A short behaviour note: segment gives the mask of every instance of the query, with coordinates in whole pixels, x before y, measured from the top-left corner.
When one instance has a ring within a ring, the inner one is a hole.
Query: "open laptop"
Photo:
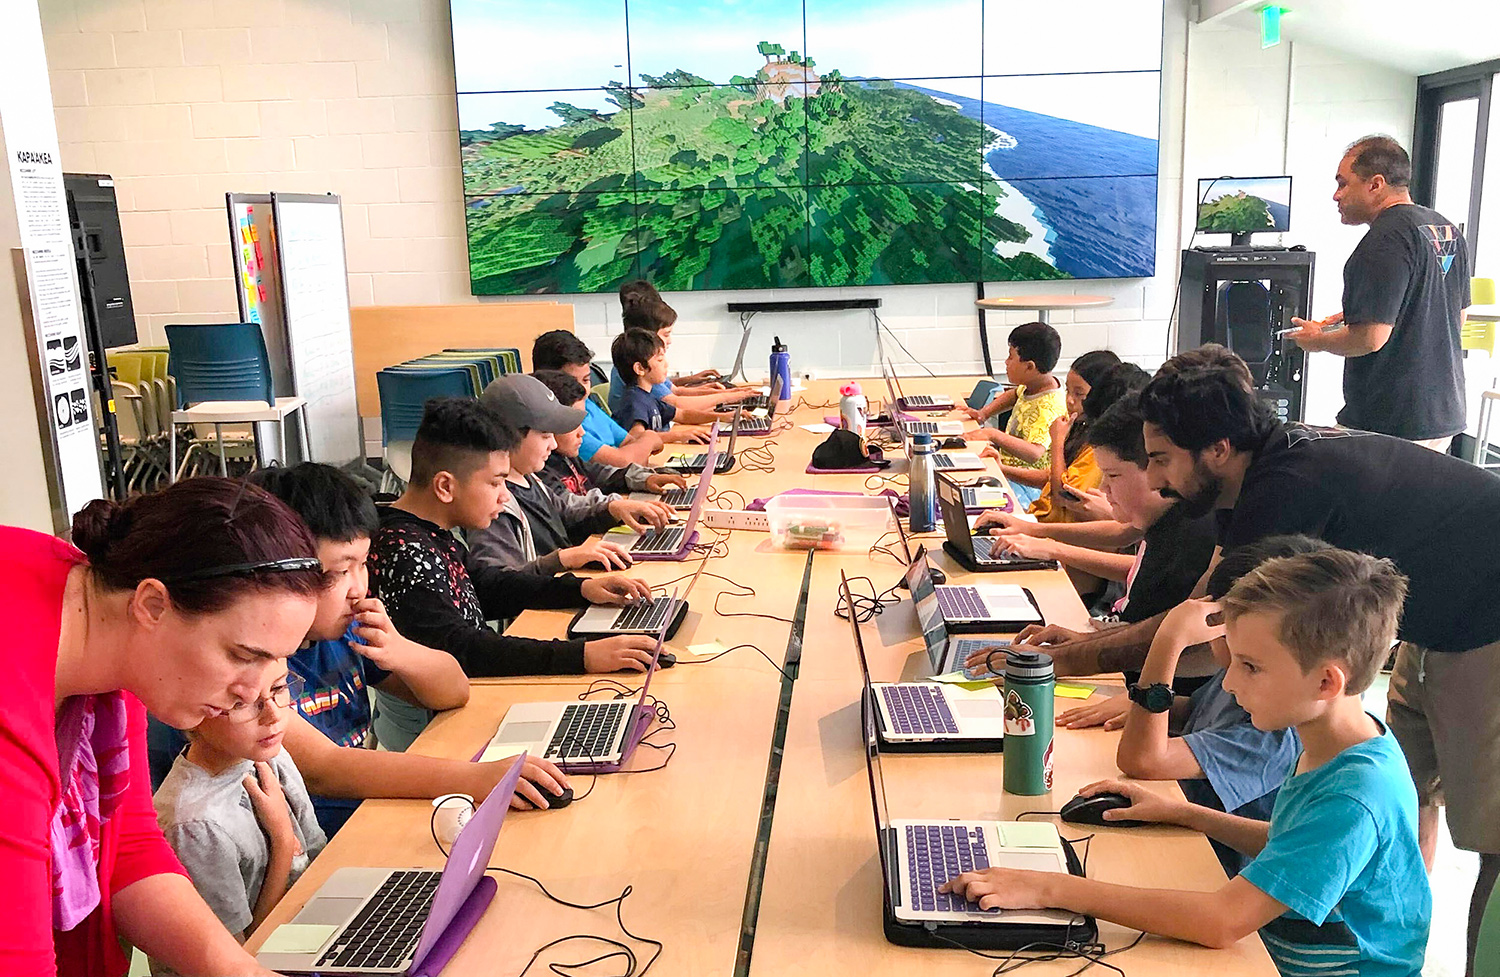
[[[686,616],[688,603],[666,596],[648,598],[622,608],[602,605],[591,605],[579,611],[567,629],[569,638],[586,637],[604,637],[622,634],[654,634],[665,628],[665,638],[673,638]]]
[[[519,756],[461,831],[441,871],[346,867],[336,870],[289,923],[300,926],[329,928],[329,933],[316,948],[303,952],[259,952],[256,961],[266,969],[282,973],[353,974],[439,974],[487,907],[497,886],[485,873],[526,757]]]
[[[892,363],[886,361],[883,365],[887,373],[888,381],[895,383],[892,400],[897,410],[912,411],[945,411],[953,409],[956,405],[953,399],[945,395],[932,395],[922,394],[906,396],[900,384],[900,379]]]
[[[737,407],[731,420],[730,435],[726,451],[717,455],[714,466],[715,474],[725,474],[732,468],[735,458],[734,454],[743,412]],[[682,454],[671,457],[660,467],[664,470],[680,473],[687,473],[699,471],[705,467],[708,456],[706,451],[690,455]],[[712,431],[716,438],[721,422],[715,420]]]
[[[1082,870],[1051,822],[1010,822],[979,819],[925,820],[890,819],[880,757],[883,748],[876,715],[868,698],[862,698],[861,718],[868,776],[882,872],[884,933],[896,945],[952,948],[955,944],[972,949],[1016,949],[1038,942],[1062,944],[1097,940],[1097,926],[1093,918],[1061,910],[981,910],[977,904],[937,890],[949,879],[961,873],[991,867],[1082,874]]]
[[[682,560],[699,538],[696,527],[710,487],[717,454],[718,426],[716,421],[699,478],[694,490],[693,499],[686,521],[681,525],[669,525],[637,534],[628,547],[629,555],[636,561],[663,560]]]
[[[782,379],[778,372],[772,378],[768,394],[762,403],[759,397],[753,399],[757,403],[744,402],[737,406],[743,412],[738,418],[739,432],[749,436],[765,436],[770,434],[781,395]],[[756,411],[765,410],[764,416],[759,415]]]
[[[1044,620],[1030,592],[1023,587],[1008,584],[934,585],[925,547],[918,546],[915,557],[906,574],[906,581],[920,614],[924,600],[934,600],[946,628],[953,633],[1015,633],[1030,625],[1043,624]]]
[[[1014,570],[1056,569],[1059,561],[1024,557],[1004,552],[997,538],[986,535],[974,536],[962,493],[962,487],[939,472],[936,476],[936,492],[946,537],[943,550],[970,571],[991,572]]]
[[[850,614],[850,624],[868,699],[875,705],[882,744],[893,752],[1000,752],[1003,748],[1004,724],[1004,701],[994,685],[978,692],[939,682],[872,683],[860,628],[855,615]],[[853,606],[846,575],[841,570],[841,590],[846,606]]]
[[[479,759],[484,761],[506,757],[522,749],[553,762],[569,773],[617,773],[633,754],[656,714],[646,701],[651,678],[657,670],[666,631],[665,625],[656,633],[656,645],[637,699],[559,702],[522,702],[511,705]],[[676,601],[676,591],[670,599]]]
[[[735,404],[720,404],[716,406],[717,411],[725,411],[732,410],[736,405],[748,412],[766,411],[768,415],[773,414],[780,397],[781,385],[781,374],[777,373],[772,375],[768,388],[768,392],[764,394],[756,394],[739,401]]]

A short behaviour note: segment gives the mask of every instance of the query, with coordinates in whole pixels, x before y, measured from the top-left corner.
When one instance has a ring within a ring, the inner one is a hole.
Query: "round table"
[[[1060,294],[1035,294],[978,298],[975,303],[977,308],[986,311],[1003,311],[1016,309],[1037,311],[1039,321],[1049,322],[1048,312],[1052,310],[1103,306],[1111,304],[1115,298],[1108,296]]]

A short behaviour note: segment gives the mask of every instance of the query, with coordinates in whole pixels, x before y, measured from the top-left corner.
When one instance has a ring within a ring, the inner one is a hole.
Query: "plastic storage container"
[[[771,536],[774,544],[791,549],[839,550],[865,554],[890,527],[892,509],[888,498],[864,496],[831,496],[796,494],[782,494],[766,501],[766,511]]]

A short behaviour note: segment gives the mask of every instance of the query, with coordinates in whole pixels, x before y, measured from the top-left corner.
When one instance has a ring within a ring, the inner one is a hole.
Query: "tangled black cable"
[[[689,659],[678,658],[677,665],[693,665],[710,663],[734,651],[746,648],[753,649],[769,662],[783,677],[787,677],[787,673],[759,647],[752,643],[740,643],[724,649],[703,658]]]
[[[846,605],[841,589],[835,605],[834,614],[841,619],[849,620],[852,613],[856,624],[867,623],[884,612],[885,607],[899,603],[901,598],[893,593],[899,588],[899,583],[883,591],[879,591],[871,578],[864,576],[847,578],[850,596],[850,605]],[[867,595],[854,593],[853,585],[860,580],[869,586],[871,594]]]
[[[719,602],[726,597],[740,598],[757,596],[756,590],[749,585],[734,580],[723,575],[707,572],[705,576],[713,577],[736,588],[740,592],[720,591],[714,598],[713,609],[717,615],[724,617],[749,617],[767,619],[788,624],[793,624],[791,619],[774,615],[757,612],[727,612],[720,609]]]

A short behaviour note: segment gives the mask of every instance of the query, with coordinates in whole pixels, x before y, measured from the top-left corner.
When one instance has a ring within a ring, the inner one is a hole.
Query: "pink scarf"
[[[73,929],[100,904],[98,868],[102,822],[112,814],[128,785],[130,769],[125,701],[120,691],[102,694],[68,697],[60,706],[55,723],[62,789],[60,804],[53,817],[50,838],[54,928],[63,932]]]

